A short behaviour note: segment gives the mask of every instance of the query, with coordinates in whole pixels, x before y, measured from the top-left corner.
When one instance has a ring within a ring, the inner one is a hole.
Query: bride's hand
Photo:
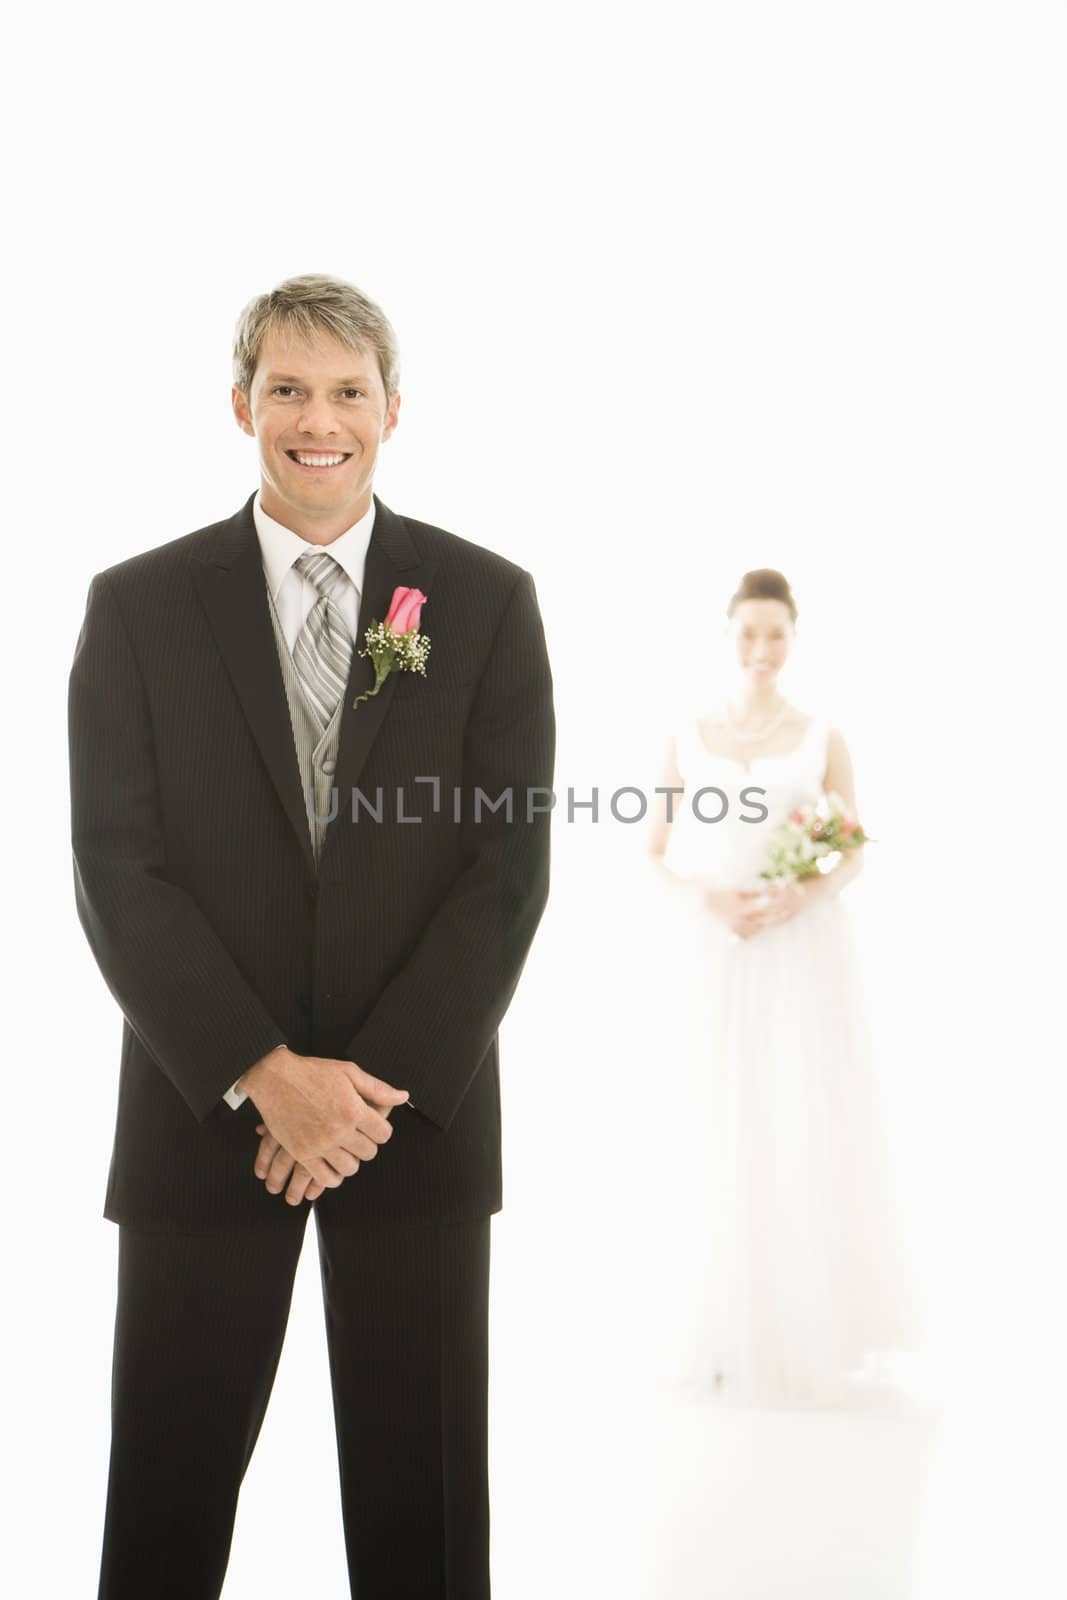
[[[794,879],[777,879],[768,881],[766,889],[759,892],[759,901],[751,915],[749,925],[752,933],[789,921],[805,908],[806,898],[802,882]]]
[[[758,931],[762,925],[760,908],[765,898],[765,890],[705,889],[704,894],[706,907],[723,922],[738,938],[746,939]]]

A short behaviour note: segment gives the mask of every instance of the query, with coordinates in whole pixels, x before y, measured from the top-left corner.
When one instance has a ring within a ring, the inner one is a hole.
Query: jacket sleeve
[[[149,703],[141,674],[111,583],[100,573],[93,578],[69,679],[68,716],[73,867],[77,913],[103,977],[133,1030],[185,1100],[196,1119],[202,1123],[243,1071],[286,1039],[190,895],[168,879]]]
[[[423,931],[406,962],[389,983],[343,1053],[366,1070],[410,1091],[411,1107],[446,1131],[486,1054],[513,995],[548,897],[555,730],[551,674],[533,578],[524,571],[512,590],[480,681],[466,730],[460,815],[466,864]],[[479,788],[483,792],[480,820],[475,811]],[[510,821],[501,795],[512,800]]]

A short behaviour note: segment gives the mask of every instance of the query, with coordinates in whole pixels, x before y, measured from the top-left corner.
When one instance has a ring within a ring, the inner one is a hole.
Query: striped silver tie
[[[294,666],[323,730],[329,723],[346,688],[354,644],[338,603],[351,581],[336,560],[326,552],[302,554],[293,565],[314,585],[319,597],[301,628],[293,649]]]

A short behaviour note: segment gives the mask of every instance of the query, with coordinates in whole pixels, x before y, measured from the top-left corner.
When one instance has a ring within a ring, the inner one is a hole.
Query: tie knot
[[[311,582],[319,595],[336,600],[345,589],[350,580],[338,562],[326,552],[310,552],[300,556],[294,564],[299,572]]]

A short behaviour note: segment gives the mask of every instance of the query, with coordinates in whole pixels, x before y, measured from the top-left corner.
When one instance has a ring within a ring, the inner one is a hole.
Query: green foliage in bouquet
[[[771,842],[768,864],[759,875],[765,879],[802,879],[818,875],[824,870],[821,863],[831,856],[840,855],[874,841],[847,812],[839,795],[832,791],[816,804],[794,809]]]

